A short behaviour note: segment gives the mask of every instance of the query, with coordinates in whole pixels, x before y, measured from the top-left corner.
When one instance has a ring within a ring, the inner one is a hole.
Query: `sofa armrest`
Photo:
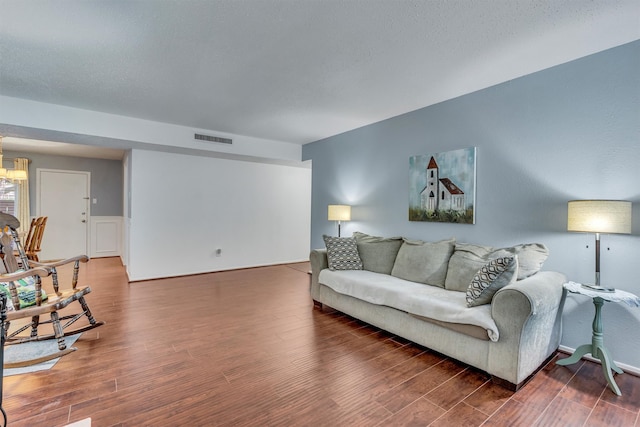
[[[319,287],[318,278],[320,271],[328,267],[327,253],[326,249],[313,249],[310,254],[311,273],[310,292],[311,296],[314,301],[320,302]]]
[[[512,304],[508,301],[518,298],[524,298],[523,303],[528,306],[528,315],[537,315],[551,310],[555,310],[561,302],[563,291],[563,285],[566,281],[566,277],[560,273],[547,271],[543,271],[525,279],[517,281],[514,283],[501,289],[496,293],[492,302],[492,315],[495,317],[501,314],[500,309]]]
[[[500,339],[492,349],[489,362],[499,373],[502,369],[505,376],[497,375],[502,378],[511,378],[515,385],[527,379],[523,372],[530,372],[542,363],[558,348],[562,332],[561,319],[566,293],[562,285],[566,282],[566,278],[562,273],[543,271],[530,277],[507,286],[496,292],[491,305],[491,312],[500,334]],[[514,352],[518,354],[517,358],[512,357]]]

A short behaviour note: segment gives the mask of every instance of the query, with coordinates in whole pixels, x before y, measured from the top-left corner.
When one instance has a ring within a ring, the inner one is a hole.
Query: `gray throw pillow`
[[[493,252],[490,256],[492,259],[501,257],[517,255],[519,268],[517,280],[521,280],[537,273],[542,267],[549,254],[549,250],[544,244],[536,243],[532,243],[528,244],[522,244],[507,248],[498,249]]]
[[[469,283],[473,278],[478,269],[490,261],[498,258],[518,255],[518,271],[517,280],[521,280],[525,278],[533,275],[541,269],[544,262],[547,259],[549,252],[546,246],[538,243],[522,244],[511,247],[498,249],[486,246],[464,243],[457,243],[453,254],[450,260],[445,285],[445,289],[465,292]]]
[[[363,265],[358,253],[356,241],[354,237],[335,237],[324,235],[323,237],[327,250],[327,255],[328,265],[330,270],[362,270]]]
[[[518,266],[518,256],[496,258],[485,265],[476,273],[468,287],[466,293],[467,306],[472,307],[491,303],[493,297],[498,290],[516,281]]]
[[[363,269],[374,272],[384,274],[391,274],[398,252],[403,242],[402,237],[395,237],[387,238],[368,235],[360,232],[354,232],[352,236],[356,238],[358,252],[363,264]]]
[[[393,276],[414,282],[423,283],[435,286],[444,287],[448,264],[450,258],[453,252],[455,244],[455,239],[445,240],[433,243],[420,241],[412,241],[405,238],[396,258],[391,274]]]

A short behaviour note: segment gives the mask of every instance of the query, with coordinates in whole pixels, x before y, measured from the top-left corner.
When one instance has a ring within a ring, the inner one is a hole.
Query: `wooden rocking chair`
[[[24,252],[29,260],[39,261],[38,254],[41,250],[41,244],[48,217],[39,217],[32,219],[24,244]]]
[[[31,318],[29,323],[10,333],[6,333],[6,345],[51,339],[57,339],[59,352],[44,360],[56,358],[75,350],[75,348],[67,348],[64,337],[87,331],[104,324],[104,322],[95,320],[86,302],[85,296],[92,291],[89,286],[77,287],[80,262],[85,263],[89,260],[87,256],[83,255],[52,263],[42,263],[28,260],[20,241],[16,230],[19,226],[19,221],[15,217],[0,212],[0,251],[3,255],[3,262],[0,267],[4,266],[5,274],[0,274],[0,281],[9,283],[14,310],[7,313],[7,320],[5,324],[5,331],[9,330],[9,323],[13,320],[21,318]],[[35,277],[35,305],[20,309],[20,301],[14,281],[30,276]],[[73,263],[73,273],[70,286],[62,290],[59,285],[57,267]],[[46,301],[43,300],[40,281],[40,277],[47,277],[50,273],[52,278],[54,294],[49,295]],[[77,313],[61,316],[57,312],[70,305],[77,300],[83,310]],[[50,323],[53,328],[53,333],[39,333],[39,326]],[[86,318],[89,324],[73,329],[68,328],[82,318]],[[14,249],[17,250],[18,256],[25,271],[18,271],[18,261],[14,255]],[[40,322],[40,315],[50,313],[50,320]],[[25,362],[20,365],[39,363],[43,360]],[[19,335],[30,328],[30,336]]]
[[[46,355],[29,359],[4,363],[4,368],[15,368],[27,366],[44,362],[57,358],[75,351],[76,347],[67,347],[62,330],[60,326],[60,320],[56,310],[52,305],[43,304],[40,277],[45,277],[49,275],[49,271],[43,268],[38,268],[7,274],[0,274],[0,281],[8,284],[9,292],[7,302],[11,302],[11,309],[6,312],[5,320],[3,326],[3,332],[5,335],[5,345],[19,344],[30,341],[32,337],[15,337],[14,334],[8,335],[8,330],[12,321],[18,321],[21,319],[32,319],[34,315],[39,318],[40,314],[50,313],[55,332],[54,336],[58,341],[58,350]],[[32,307],[22,308],[17,284],[21,278],[35,281],[35,295],[36,305]],[[5,254],[5,259],[12,258],[11,254]],[[20,332],[28,328],[32,324],[28,324],[26,328],[20,328]]]

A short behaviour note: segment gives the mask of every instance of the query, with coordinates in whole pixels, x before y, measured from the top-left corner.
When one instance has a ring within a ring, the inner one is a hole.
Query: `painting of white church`
[[[475,220],[474,210],[475,192],[475,147],[428,155],[411,156],[410,161],[410,195],[409,220],[415,221],[448,222],[474,224]]]

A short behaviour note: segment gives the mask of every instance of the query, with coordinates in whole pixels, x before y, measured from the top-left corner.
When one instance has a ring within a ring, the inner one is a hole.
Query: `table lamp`
[[[629,201],[607,200],[573,200],[568,202],[568,223],[567,227],[568,231],[583,232],[590,232],[595,233],[596,238],[595,257],[595,288],[602,290],[600,283],[600,234],[631,234],[632,203]]]
[[[351,206],[347,205],[328,205],[328,220],[333,221],[338,221],[338,237],[340,237],[341,221],[351,221]]]

